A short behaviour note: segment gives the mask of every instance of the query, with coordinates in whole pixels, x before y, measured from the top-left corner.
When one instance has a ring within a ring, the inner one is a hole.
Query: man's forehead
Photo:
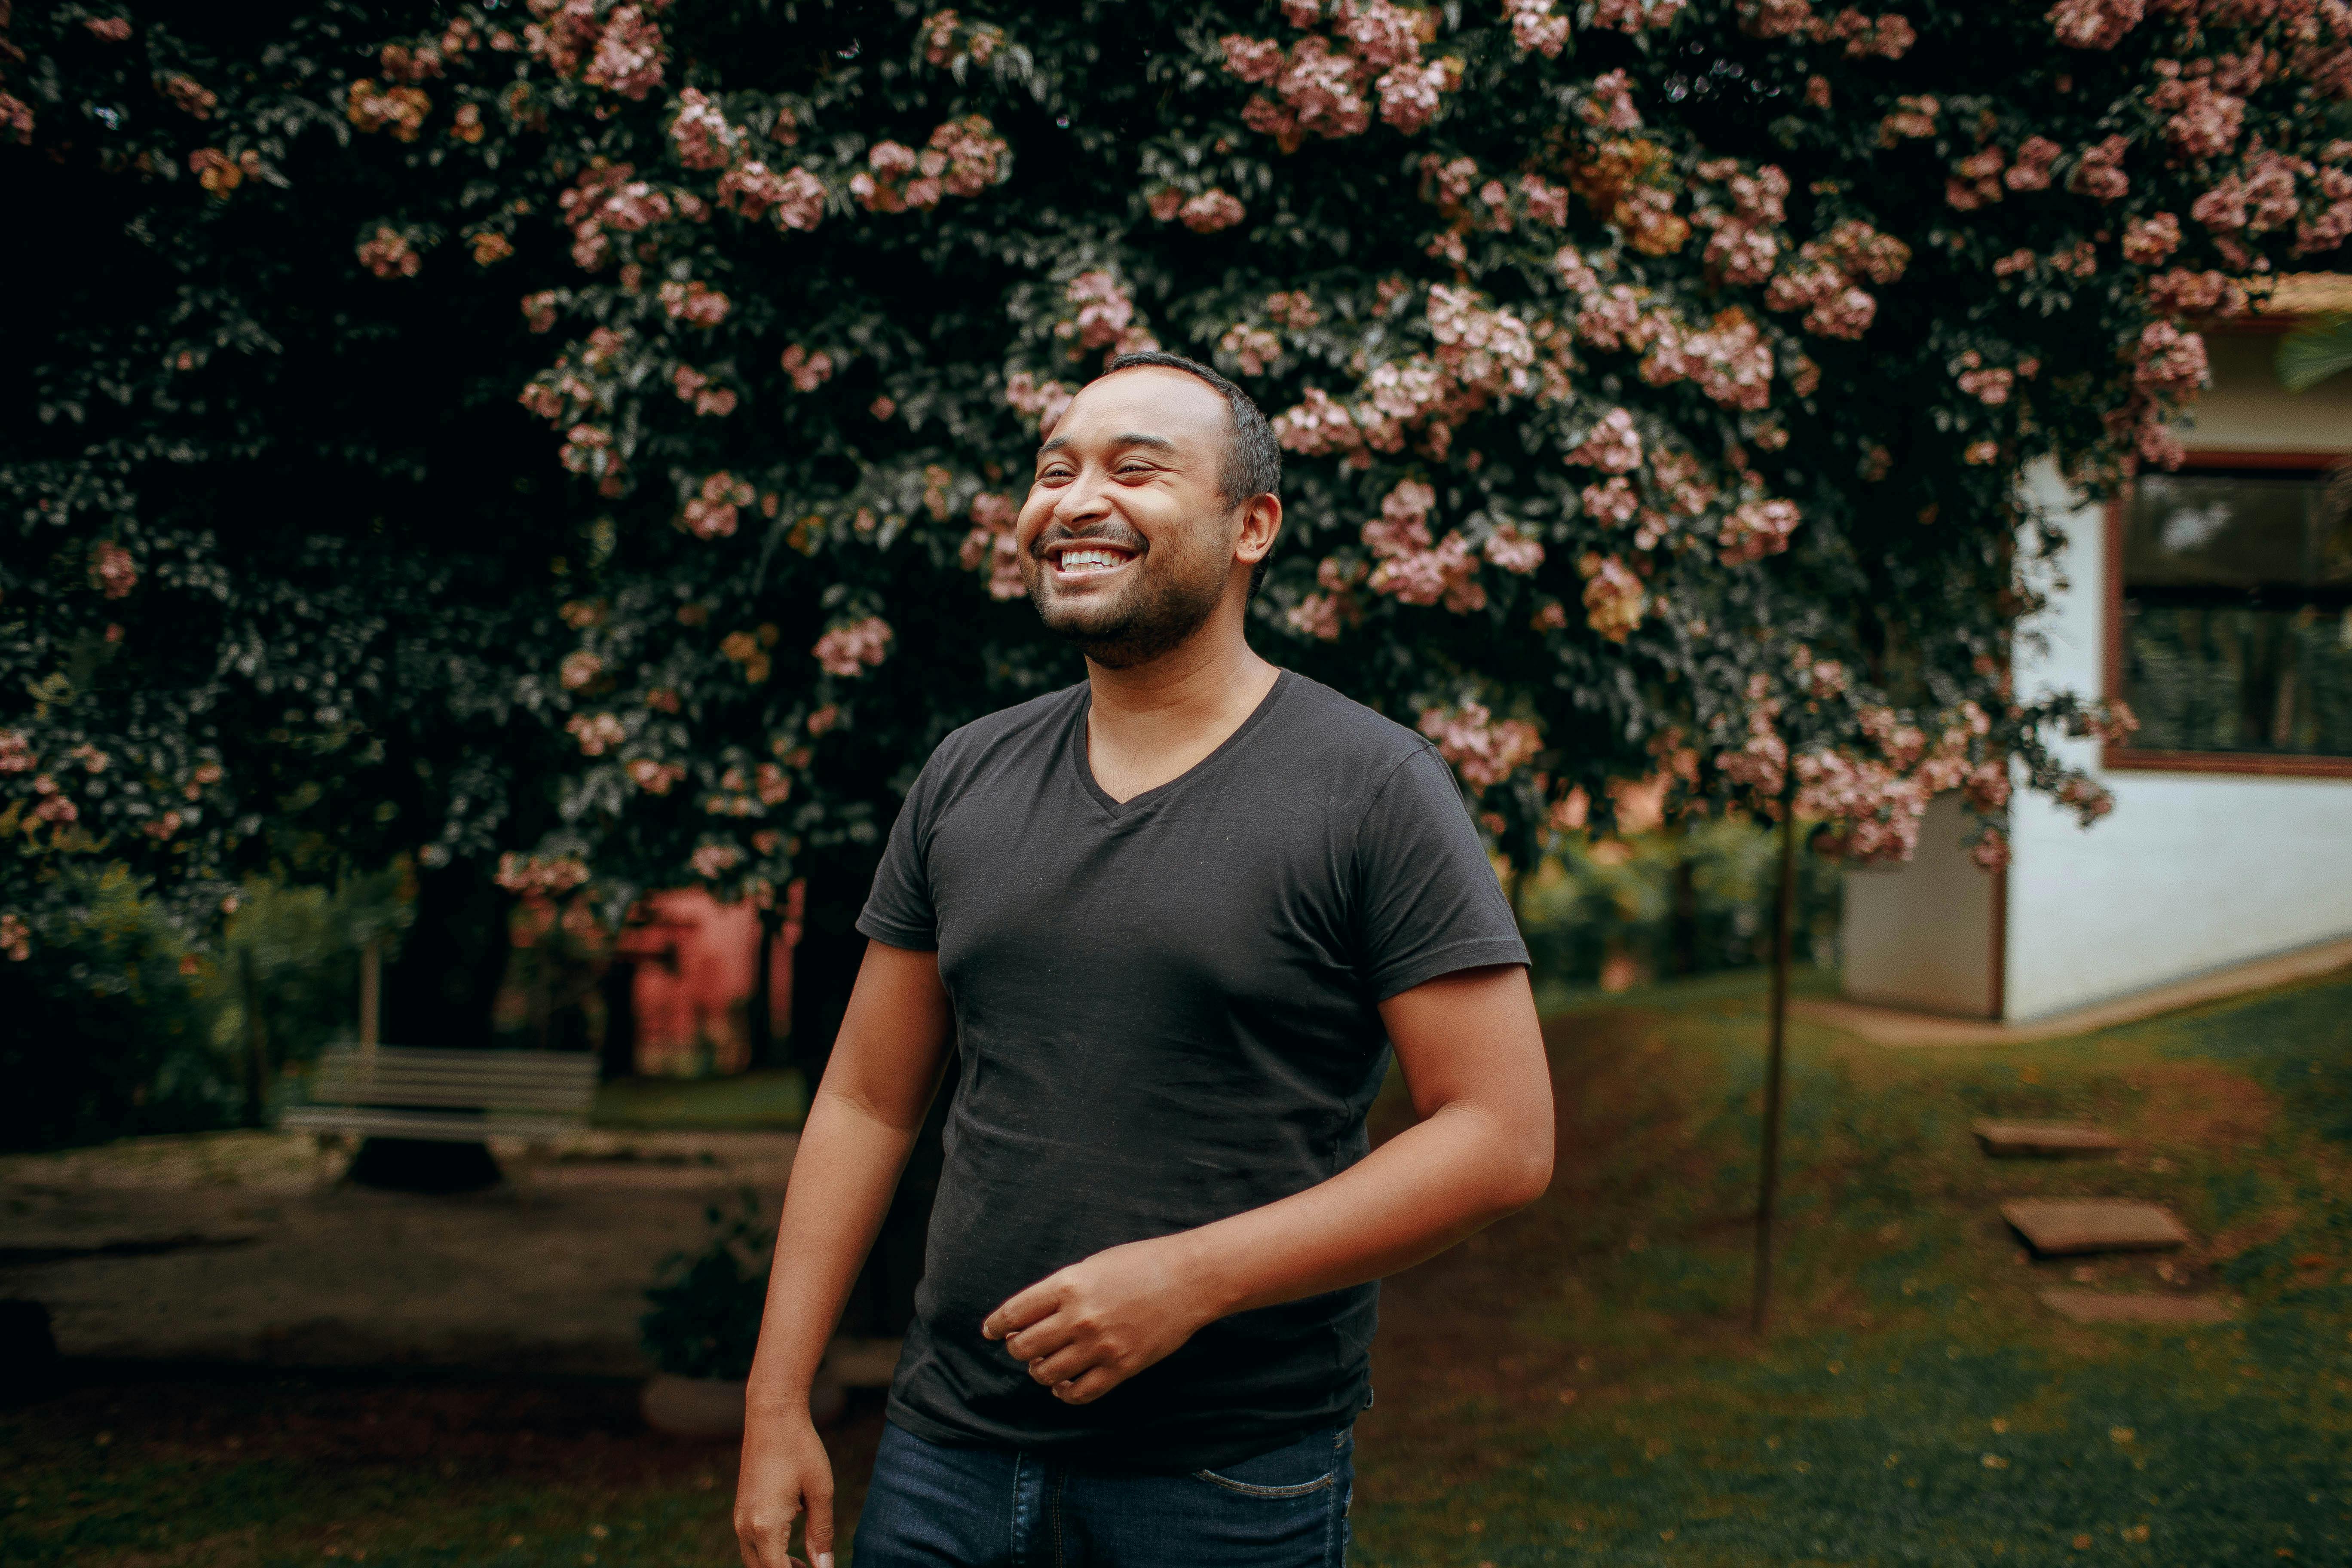
[[[1103,376],[1082,389],[1056,423],[1052,436],[1040,451],[1062,448],[1078,442],[1112,443],[1139,439],[1182,445],[1221,437],[1228,419],[1223,398],[1204,382],[1184,373],[1154,366],[1139,366]]]

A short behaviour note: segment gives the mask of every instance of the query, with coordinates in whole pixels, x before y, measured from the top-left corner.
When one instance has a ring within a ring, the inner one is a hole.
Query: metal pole
[[[1786,1029],[1791,952],[1795,870],[1796,828],[1792,800],[1783,797],[1775,916],[1761,1151],[1761,1172],[1757,1221],[1751,1329],[1759,1337],[1766,1331],[1769,1313],[1783,1092]]]

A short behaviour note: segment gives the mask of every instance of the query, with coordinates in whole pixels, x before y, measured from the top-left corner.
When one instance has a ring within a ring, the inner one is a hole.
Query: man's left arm
[[[1393,1273],[1427,1258],[1541,1195],[1550,1179],[1555,1124],[1549,1068],[1525,967],[1514,963],[1462,971],[1421,983],[1379,1006],[1419,1121],[1340,1174],[1286,1198],[1186,1232],[1108,1248],[1062,1269],[1010,1299],[987,1318],[982,1332],[1030,1364],[1031,1375],[1069,1404],[1087,1404],[1176,1350],[1204,1325],[1233,1313],[1317,1295]]]

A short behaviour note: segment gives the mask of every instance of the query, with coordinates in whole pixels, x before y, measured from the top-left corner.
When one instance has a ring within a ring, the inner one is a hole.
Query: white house
[[[2283,280],[2262,319],[2206,331],[2212,380],[2183,436],[2190,456],[2179,472],[2145,474],[2112,506],[2075,508],[2053,469],[2028,474],[2026,483],[2061,521],[2065,541],[2057,585],[2016,654],[2020,690],[2061,687],[2125,699],[2143,723],[2127,746],[2068,742],[2071,755],[2114,793],[2114,814],[2087,830],[2042,798],[2020,795],[2012,806],[2012,865],[1989,876],[1968,861],[1957,795],[1932,807],[1913,863],[1848,873],[1843,926],[1843,986],[1850,1002],[2017,1023],[2067,1013],[2352,935],[2352,374],[2294,395],[2279,386],[2271,363],[2278,335],[2298,312],[2352,308],[2352,277],[2308,275]]]

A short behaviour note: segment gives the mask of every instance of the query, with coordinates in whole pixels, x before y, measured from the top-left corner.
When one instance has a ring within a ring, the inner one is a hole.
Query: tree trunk
[[[269,1068],[266,1022],[262,1010],[261,990],[250,947],[240,942],[237,951],[245,1053],[244,1074],[245,1083],[244,1124],[257,1129],[265,1123]]]
[[[1675,832],[1676,858],[1672,869],[1672,900],[1669,937],[1669,972],[1676,976],[1687,976],[1698,972],[1698,910],[1694,863],[1690,858],[1686,826]]]
[[[783,910],[772,906],[759,909],[759,934],[755,950],[755,969],[750,1018],[751,1065],[757,1069],[779,1066],[773,1018],[774,1006],[772,970],[775,948],[784,920]]]
[[[1795,871],[1796,827],[1792,800],[1783,797],[1778,879],[1776,890],[1764,1107],[1761,1142],[1759,1200],[1757,1216],[1751,1329],[1759,1337],[1768,1330],[1771,1296],[1775,1213],[1778,1190],[1787,1019],[1791,954]]]

